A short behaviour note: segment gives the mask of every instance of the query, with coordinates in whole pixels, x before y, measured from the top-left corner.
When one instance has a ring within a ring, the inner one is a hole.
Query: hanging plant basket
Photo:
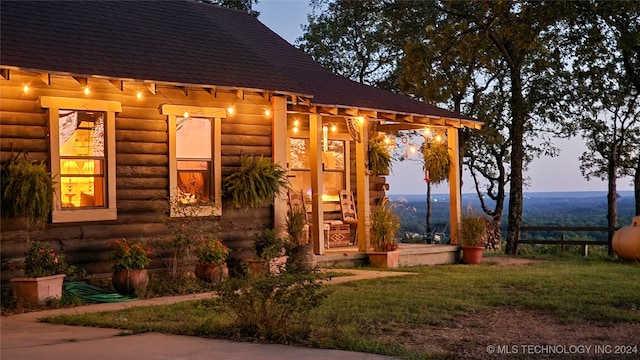
[[[272,202],[275,197],[280,195],[289,188],[289,184],[286,170],[278,164],[274,163],[268,158],[252,156],[245,156],[242,160],[239,168],[225,179],[223,186],[224,195],[230,199],[234,208],[257,208],[267,201]]]

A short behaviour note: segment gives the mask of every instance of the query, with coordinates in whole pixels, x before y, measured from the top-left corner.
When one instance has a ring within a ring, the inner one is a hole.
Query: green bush
[[[241,336],[254,337],[271,341],[281,341],[286,343],[292,341],[299,341],[308,338],[311,330],[311,311],[318,307],[328,295],[327,290],[323,288],[319,280],[312,274],[287,274],[276,275],[264,275],[229,279],[218,286],[217,291],[232,319],[232,328]]]

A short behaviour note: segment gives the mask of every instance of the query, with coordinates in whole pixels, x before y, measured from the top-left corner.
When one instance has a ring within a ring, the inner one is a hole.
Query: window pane
[[[309,149],[309,139],[301,139],[291,138],[290,141],[290,167],[293,169],[310,169],[309,160],[309,156],[306,149]]]
[[[211,197],[211,162],[207,161],[177,161],[178,175],[178,195],[183,203],[189,203],[199,201],[208,201]]]
[[[61,174],[62,208],[102,207],[106,206],[105,158],[105,135],[104,128],[105,113],[90,111],[59,110],[60,176]]]
[[[344,172],[323,172],[323,180],[322,199],[326,202],[339,202],[339,191],[345,188],[344,183]],[[289,178],[293,190],[302,190],[306,201],[311,201],[311,175],[310,171],[293,171],[292,174],[294,177]]]
[[[59,126],[60,132],[59,136],[60,156],[89,156],[104,157],[104,122],[105,114],[101,112],[77,111],[59,110]]]
[[[177,136],[176,143],[176,156],[179,158],[206,159],[211,159],[212,150],[211,143],[212,130],[211,129],[211,120],[204,118],[178,118],[176,124],[176,132]]]
[[[328,140],[328,151],[323,152],[323,163],[325,169],[340,170],[344,170],[345,166],[344,161],[345,158],[344,153],[344,141],[334,140]]]

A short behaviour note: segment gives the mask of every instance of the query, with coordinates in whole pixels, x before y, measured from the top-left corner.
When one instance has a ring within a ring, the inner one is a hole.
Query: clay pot
[[[120,269],[115,271],[112,277],[112,285],[117,292],[123,295],[137,295],[142,291],[146,289],[149,283],[149,275],[147,269],[136,269],[134,270]]]
[[[208,283],[217,284],[221,282],[229,277],[229,270],[226,262],[221,264],[201,263],[197,263],[195,269],[195,274],[197,278]]]
[[[462,262],[466,264],[478,264],[481,262],[484,249],[484,246],[462,246]]]

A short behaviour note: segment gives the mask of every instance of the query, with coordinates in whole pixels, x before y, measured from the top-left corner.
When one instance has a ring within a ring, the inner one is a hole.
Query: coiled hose
[[[63,292],[65,295],[74,296],[89,304],[100,303],[124,302],[137,300],[140,298],[126,296],[116,293],[112,293],[106,290],[81,282],[65,282],[63,286]]]

